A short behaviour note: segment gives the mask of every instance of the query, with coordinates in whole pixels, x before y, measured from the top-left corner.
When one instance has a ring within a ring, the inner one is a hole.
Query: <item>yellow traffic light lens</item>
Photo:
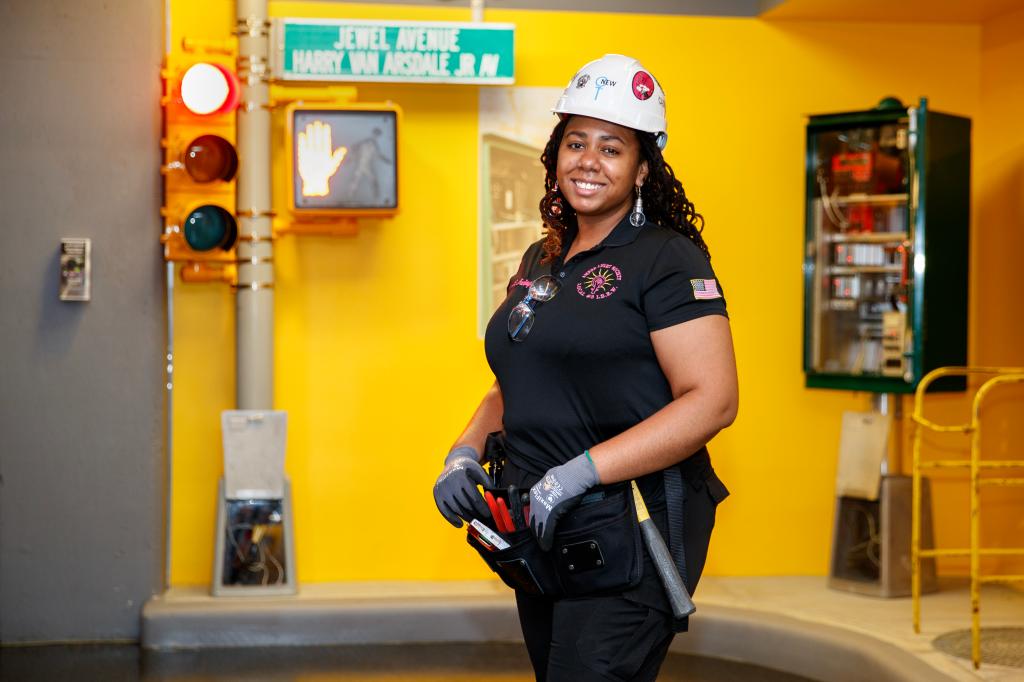
[[[224,207],[209,204],[200,206],[192,211],[185,220],[184,231],[185,240],[194,251],[208,251],[218,248],[229,250],[237,239],[237,225],[233,216]]]
[[[198,63],[191,66],[185,73],[181,82],[181,94],[184,105],[193,113],[203,115],[225,112],[237,106],[239,96],[237,78],[225,68],[218,65],[207,63]]]
[[[238,160],[237,153],[233,145],[223,138],[216,135],[203,135],[193,140],[186,149],[182,161],[186,171],[193,180],[199,183],[208,183],[216,181],[229,181],[234,177],[238,167]]]

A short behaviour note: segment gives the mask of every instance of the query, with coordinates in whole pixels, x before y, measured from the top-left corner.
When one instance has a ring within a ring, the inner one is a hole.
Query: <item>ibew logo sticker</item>
[[[595,81],[595,95],[594,99],[597,100],[599,95],[604,87],[615,87],[617,83],[616,81],[613,81],[604,76],[599,76]]]
[[[582,276],[576,287],[578,294],[589,300],[601,300],[609,297],[615,293],[622,280],[621,270],[615,265],[603,263],[588,269]]]
[[[654,91],[654,80],[650,75],[643,71],[638,71],[634,76],[632,82],[632,88],[634,96],[641,101],[649,99],[652,95]]]
[[[589,82],[590,78],[589,74],[583,74],[577,79],[576,84],[576,89],[582,89]]]

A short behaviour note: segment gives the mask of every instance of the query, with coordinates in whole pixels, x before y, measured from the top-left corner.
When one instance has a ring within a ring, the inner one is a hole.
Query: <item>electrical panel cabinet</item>
[[[925,373],[939,366],[967,364],[967,332],[970,198],[970,119],[928,110],[926,98],[910,108],[889,97],[873,110],[812,116],[807,124],[804,361],[807,386],[889,393],[911,393]],[[963,388],[950,381],[938,389],[957,390]]]

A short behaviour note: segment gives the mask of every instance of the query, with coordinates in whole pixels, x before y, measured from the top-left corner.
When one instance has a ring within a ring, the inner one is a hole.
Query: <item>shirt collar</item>
[[[610,247],[623,246],[634,242],[644,226],[633,226],[629,219],[630,214],[628,212],[606,237],[597,245],[587,251],[596,251],[604,247]],[[564,257],[577,234],[579,229],[575,226],[571,226],[566,231],[562,239],[561,260],[564,261]]]
[[[636,240],[644,225],[635,226],[630,222],[629,218],[631,214],[627,213],[606,238],[601,243],[602,246],[621,246],[629,244]]]

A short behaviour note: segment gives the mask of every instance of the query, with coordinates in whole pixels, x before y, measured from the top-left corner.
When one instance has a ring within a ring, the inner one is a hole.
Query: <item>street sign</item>
[[[416,82],[482,84],[514,84],[514,26],[510,24],[380,21],[287,18],[274,21],[274,76],[279,79],[297,81],[335,81]]]

